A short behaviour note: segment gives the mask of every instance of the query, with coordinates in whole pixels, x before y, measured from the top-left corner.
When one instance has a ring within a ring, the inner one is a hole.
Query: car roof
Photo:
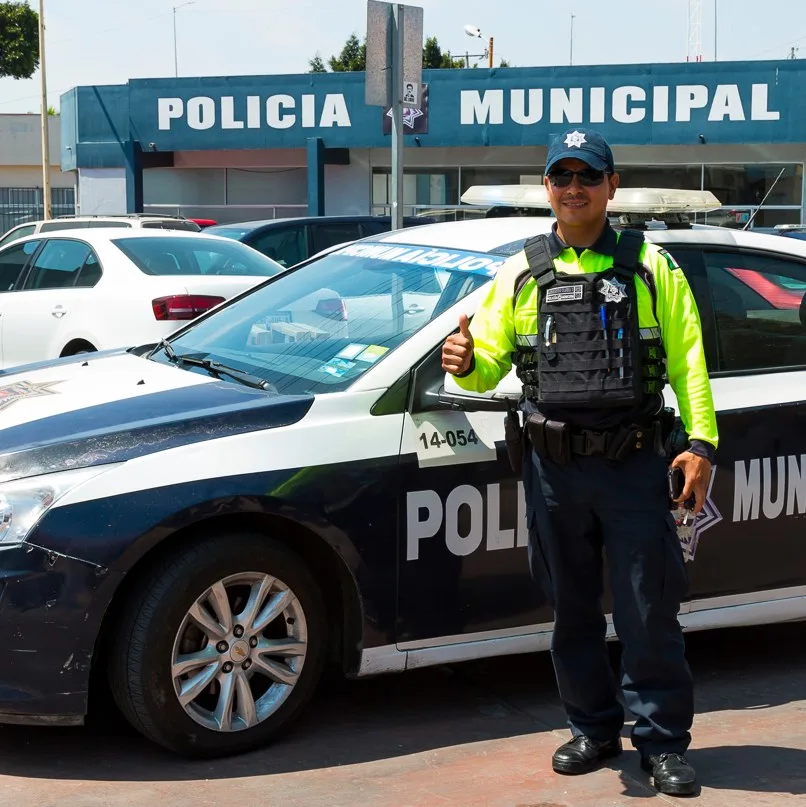
[[[276,224],[299,223],[330,223],[378,221],[390,221],[390,216],[377,216],[369,214],[353,215],[309,216],[276,218],[260,220],[254,220],[217,224],[212,229],[255,229]],[[406,221],[413,221],[415,217],[405,216]]]
[[[199,232],[191,231],[164,229],[147,229],[120,227],[111,227],[107,228],[87,228],[63,229],[30,235],[16,240],[3,247],[34,241],[60,239],[69,239],[80,240],[90,243],[101,243],[120,238],[193,238],[197,239],[202,238],[233,244],[232,240],[203,231]]]
[[[555,221],[552,217],[510,217],[438,223],[380,234],[363,241],[395,243],[489,253],[517,251],[519,243],[531,237],[549,233]],[[696,227],[698,228],[646,229],[645,234],[647,241],[661,245],[669,243],[753,248],[806,257],[806,242],[797,239],[720,227]]]

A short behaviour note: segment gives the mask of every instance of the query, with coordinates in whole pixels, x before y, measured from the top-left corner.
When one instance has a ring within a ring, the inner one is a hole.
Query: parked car
[[[206,232],[240,241],[256,249],[286,267],[292,266],[335,245],[390,231],[392,225],[390,217],[368,216],[335,216],[287,218],[224,224],[207,228]],[[404,228],[434,223],[435,219],[423,216],[403,217]]]
[[[36,234],[55,231],[89,228],[128,228],[165,229],[195,232],[199,232],[202,228],[194,221],[180,217],[142,214],[127,214],[123,215],[98,216],[88,215],[67,215],[45,220],[24,223],[16,226],[5,233],[0,239],[0,247],[24,237]]]
[[[553,612],[530,575],[526,554],[528,527],[520,479],[509,466],[504,437],[505,402],[521,394],[514,372],[485,395],[463,391],[441,369],[441,347],[463,313],[471,316],[503,261],[553,222],[542,217],[507,217],[441,224],[380,234],[302,263],[190,322],[164,342],[0,372],[0,580],[3,586],[0,722],[69,726],[85,719],[90,685],[109,686],[122,713],[144,736],[183,755],[218,756],[258,747],[293,722],[313,693],[327,660],[336,660],[350,677],[397,673],[425,666],[549,649]],[[796,311],[754,306],[722,284],[728,266],[806,283],[806,243],[723,228],[648,229],[646,238],[670,250],[689,279],[700,310],[721,440],[705,504],[688,547],[690,590],[678,616],[686,631],[806,619],[806,301]],[[151,243],[133,236],[129,249]]]
[[[183,321],[192,318],[282,270],[278,264],[242,244],[203,234],[165,230],[116,228],[60,231],[51,235],[29,236],[0,249],[0,366],[4,367],[138,343],[167,336]]]

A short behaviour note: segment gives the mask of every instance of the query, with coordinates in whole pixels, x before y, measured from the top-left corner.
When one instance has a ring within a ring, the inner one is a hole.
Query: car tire
[[[266,744],[288,727],[310,699],[321,677],[327,650],[327,617],[319,587],[301,559],[283,545],[261,534],[231,533],[210,537],[163,559],[138,586],[124,608],[112,640],[109,663],[109,682],[116,704],[133,727],[153,741],[181,755],[194,758],[213,758],[242,753]],[[180,703],[180,696],[189,697],[203,679],[210,682],[190,703]],[[231,620],[227,641],[219,632],[226,629],[227,618],[218,618],[229,603]],[[238,616],[253,626],[238,638]],[[270,658],[281,644],[287,654],[281,662]],[[272,607],[278,615],[261,631],[261,621],[268,618]],[[190,658],[196,670],[176,676]],[[229,724],[217,720],[229,712]],[[222,588],[226,595],[223,610],[220,605]],[[256,618],[249,623],[250,602]],[[264,600],[260,593],[264,585],[269,586]],[[250,655],[241,664],[245,646]],[[263,665],[273,665],[267,674]]]

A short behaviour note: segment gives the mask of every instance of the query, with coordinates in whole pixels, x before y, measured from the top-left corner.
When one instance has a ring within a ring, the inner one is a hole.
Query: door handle
[[[52,310],[52,316],[59,318],[63,317],[67,313],[63,306],[57,304]]]
[[[418,304],[410,304],[406,309],[404,313],[410,315],[423,313],[426,309]]]

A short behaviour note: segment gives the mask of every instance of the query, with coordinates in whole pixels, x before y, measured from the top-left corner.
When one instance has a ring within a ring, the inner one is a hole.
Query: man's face
[[[608,201],[612,199],[618,186],[619,180],[618,174],[603,175],[600,184],[584,183],[584,178],[595,179],[598,172],[593,171],[585,162],[575,159],[565,159],[554,165],[544,181],[552,208],[559,222],[574,226],[592,225],[600,222],[605,218]],[[550,178],[552,174],[565,172],[586,172],[583,178],[577,175],[571,176],[570,184],[553,184]]]

